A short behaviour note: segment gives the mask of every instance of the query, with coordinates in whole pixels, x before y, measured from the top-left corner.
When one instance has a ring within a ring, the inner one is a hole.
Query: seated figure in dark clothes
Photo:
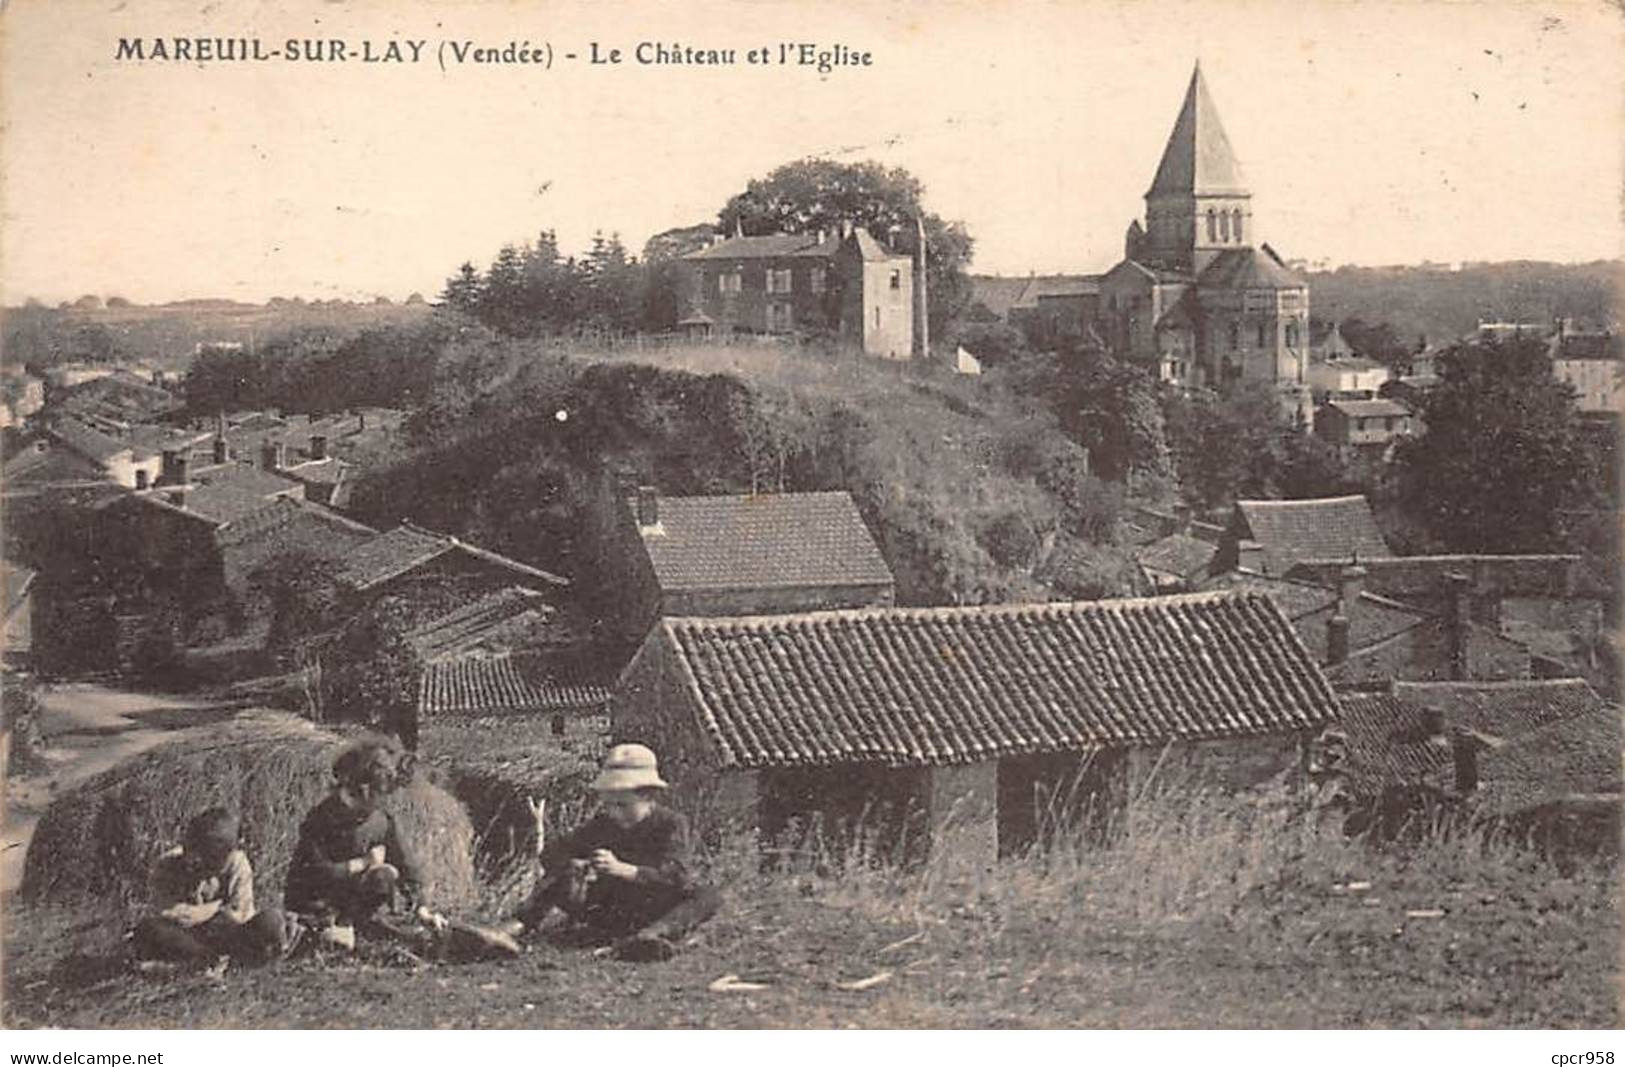
[[[159,858],[152,875],[152,892],[156,913],[140,921],[132,936],[132,950],[138,959],[212,964],[221,955],[245,962],[267,962],[278,958],[292,947],[291,931],[278,910],[255,911],[252,865],[239,845],[239,819],[222,808],[212,808],[191,819],[182,844]]]
[[[402,932],[384,916],[400,901],[410,910],[417,902],[421,882],[418,867],[399,834],[393,816],[379,806],[383,798],[396,789],[409,771],[409,759],[394,738],[365,739],[344,750],[334,762],[334,790],[303,819],[285,887],[284,904],[319,931],[322,943],[353,949],[357,932],[398,936]]]
[[[611,946],[622,959],[656,960],[669,958],[682,938],[717,912],[721,896],[713,889],[695,884],[688,867],[690,842],[687,819],[656,801],[668,785],[659,776],[655,753],[643,745],[626,744],[613,747],[592,787],[601,800],[598,813],[569,836],[548,844],[541,853],[542,880],[517,916],[510,932],[545,931],[558,943]]]

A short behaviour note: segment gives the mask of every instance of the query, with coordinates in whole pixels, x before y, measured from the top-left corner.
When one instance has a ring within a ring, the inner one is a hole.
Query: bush
[[[244,844],[256,871],[256,894],[262,905],[278,904],[303,816],[327,794],[332,782],[331,763],[348,739],[285,714],[266,713],[243,718],[163,745],[91,779],[54,801],[40,820],[25,860],[22,896],[28,900],[98,897],[133,905],[146,900],[149,872],[156,857],[179,840],[189,817],[216,804],[237,812],[241,818]],[[423,871],[425,897],[436,906],[469,907],[479,899],[473,864],[473,830],[464,808],[443,789],[419,777],[389,799],[388,805]]]

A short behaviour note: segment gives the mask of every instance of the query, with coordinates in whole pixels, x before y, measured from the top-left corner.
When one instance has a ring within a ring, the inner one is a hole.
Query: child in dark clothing
[[[157,913],[139,922],[132,936],[132,947],[137,959],[211,963],[222,955],[249,962],[267,962],[280,957],[293,946],[282,914],[274,909],[255,912],[252,870],[246,854],[239,846],[239,820],[220,807],[201,813],[188,824],[183,843],[160,858],[153,873],[153,900]]]
[[[515,920],[520,930],[545,928],[551,915],[561,912],[576,924],[559,938],[571,943],[613,945],[620,958],[642,960],[670,958],[678,941],[717,912],[721,898],[715,890],[695,884],[688,867],[689,833],[685,818],[655,800],[668,785],[659,777],[655,754],[643,745],[629,744],[613,747],[593,787],[600,797],[601,811],[564,840],[550,844],[541,854],[542,880]]]
[[[335,786],[332,793],[307,815],[302,824],[284,892],[285,905],[319,927],[324,942],[353,948],[356,925],[371,930],[379,926],[378,913],[392,907],[398,897],[415,906],[421,882],[416,864],[398,833],[393,817],[377,805],[400,784],[407,758],[392,737],[361,741],[342,752],[334,764]]]

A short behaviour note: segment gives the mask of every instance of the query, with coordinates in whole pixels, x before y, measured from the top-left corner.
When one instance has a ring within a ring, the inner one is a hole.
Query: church
[[[1277,387],[1284,407],[1307,420],[1311,412],[1307,379],[1309,355],[1309,287],[1255,231],[1250,191],[1198,64],[1147,194],[1144,224],[1136,218],[1127,231],[1123,260],[1098,279],[1097,330],[1115,355],[1153,369],[1160,380],[1181,388],[1222,388],[1236,382],[1257,381]]]

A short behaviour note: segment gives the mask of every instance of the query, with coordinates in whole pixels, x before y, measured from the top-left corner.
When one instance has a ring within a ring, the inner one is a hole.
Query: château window
[[[1237,208],[1233,213],[1233,221],[1232,225],[1234,238],[1239,244],[1243,239],[1243,231],[1242,212]]]
[[[1228,242],[1230,237],[1229,213],[1221,211],[1219,215],[1220,237],[1221,241]]]
[[[1207,214],[1207,237],[1209,242],[1217,241],[1216,220],[1216,215],[1214,209],[1208,209]]]
[[[1237,350],[1240,346],[1240,329],[1238,323],[1233,322],[1229,324],[1228,338],[1230,350]]]
[[[718,275],[718,291],[722,294],[736,294],[740,292],[742,287],[742,277],[739,271],[723,272]]]
[[[826,284],[825,268],[821,267],[812,267],[810,273],[810,288],[813,293],[824,293]]]
[[[788,293],[792,291],[792,269],[768,269],[766,276],[766,292],[771,294],[776,293]]]
[[[1256,333],[1256,343],[1257,347],[1262,348],[1266,347],[1266,325],[1261,322],[1257,324]]]
[[[878,329],[881,324],[881,308],[877,305],[874,309],[874,326]]]

